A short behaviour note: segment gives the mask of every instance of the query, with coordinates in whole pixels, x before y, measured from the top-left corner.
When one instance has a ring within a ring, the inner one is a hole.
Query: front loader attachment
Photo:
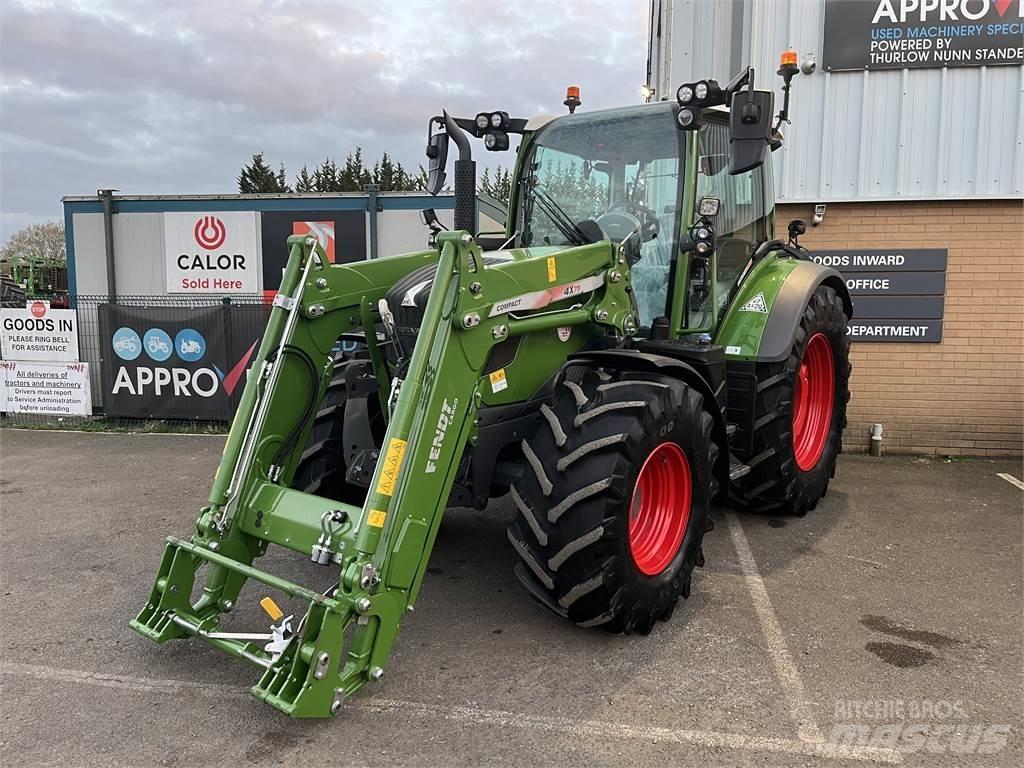
[[[606,243],[569,250],[560,266],[551,257],[486,268],[473,238],[464,232],[441,233],[437,250],[351,265],[329,265],[314,238],[291,237],[289,260],[205,507],[190,540],[169,538],[149,600],[130,626],[156,643],[192,636],[262,669],[254,696],[295,717],[325,717],[339,712],[346,697],[383,674],[402,616],[413,607],[464,449],[474,439],[475,420],[491,348],[508,337],[537,330],[598,321],[621,330],[631,312],[621,256]],[[333,367],[332,348],[340,333],[364,329],[388,427],[364,505],[356,507],[293,489],[290,484]],[[405,378],[391,378],[376,340],[385,292],[402,277],[429,263],[438,268]],[[243,585],[250,579],[307,604],[304,614],[285,617],[270,599],[264,602],[274,622],[269,633],[224,631],[221,618],[234,608]],[[549,285],[553,292],[584,281],[605,286],[566,310],[517,320],[499,309],[530,286],[546,286],[557,273],[567,285]],[[322,593],[252,567],[272,543],[296,551],[337,572],[337,579]],[[206,566],[205,581],[197,594],[197,571]],[[615,281],[596,280],[609,272]]]

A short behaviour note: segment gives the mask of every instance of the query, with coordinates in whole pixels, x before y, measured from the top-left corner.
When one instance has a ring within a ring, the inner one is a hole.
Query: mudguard
[[[569,355],[562,371],[574,364],[588,363],[596,367],[645,371],[676,377],[699,391],[713,420],[712,438],[719,447],[719,456],[715,472],[721,491],[729,488],[729,450],[725,417],[721,405],[722,392],[715,392],[710,384],[698,370],[683,360],[663,355],[631,349],[607,349],[581,352]],[[562,378],[560,373],[556,381]]]
[[[812,261],[789,257],[769,256],[756,266],[742,284],[721,325],[715,341],[724,347],[729,360],[777,361],[788,356],[802,314],[815,290],[823,284],[834,288],[842,300],[848,318],[853,316],[852,301],[842,276],[834,269],[820,265]]]

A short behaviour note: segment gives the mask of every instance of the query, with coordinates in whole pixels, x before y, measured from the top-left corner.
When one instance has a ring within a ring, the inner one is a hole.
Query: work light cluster
[[[725,100],[725,95],[718,82],[711,79],[681,85],[677,91],[677,101],[680,107],[677,117],[678,126],[685,130],[698,130],[702,121],[702,108],[724,104]]]
[[[494,112],[483,112],[476,115],[474,122],[476,130],[476,136],[483,138],[485,148],[490,151],[501,151],[509,149],[509,140],[508,131],[510,126],[508,113],[501,111]]]

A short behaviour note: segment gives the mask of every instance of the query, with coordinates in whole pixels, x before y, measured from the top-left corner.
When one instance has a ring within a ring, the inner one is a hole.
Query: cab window
[[[746,173],[731,176],[728,172],[729,133],[725,115],[707,114],[698,136],[699,159],[698,163],[697,196],[713,196],[721,201],[720,211],[714,222],[717,234],[717,278],[719,304],[725,304],[732,288],[755,248],[773,235],[774,191],[769,162]]]

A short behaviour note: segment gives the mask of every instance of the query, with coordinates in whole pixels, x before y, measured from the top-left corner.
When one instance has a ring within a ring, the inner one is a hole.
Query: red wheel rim
[[[630,506],[629,529],[629,545],[631,554],[638,569],[646,575],[653,576],[665,570],[676,556],[686,530],[690,511],[692,488],[689,463],[683,450],[674,442],[664,442],[656,447],[649,455],[642,466],[635,484]]]
[[[825,334],[817,333],[811,337],[805,349],[797,375],[793,399],[793,446],[796,463],[800,470],[809,471],[816,466],[824,451],[830,432],[834,400],[834,362],[830,344]]]

